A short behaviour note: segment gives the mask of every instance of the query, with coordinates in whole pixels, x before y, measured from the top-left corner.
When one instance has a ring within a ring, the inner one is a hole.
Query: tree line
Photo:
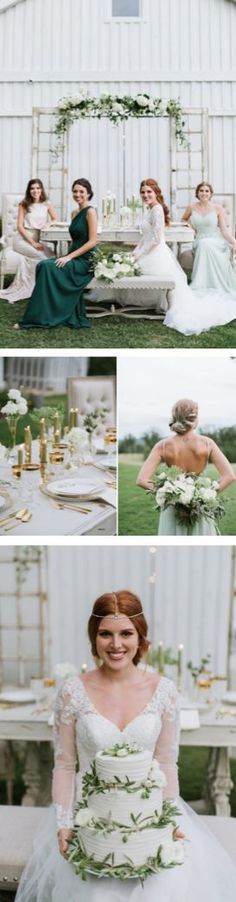
[[[163,438],[157,431],[153,430],[149,432],[145,432],[141,437],[137,438],[131,434],[129,434],[119,441],[119,449],[120,453],[141,453],[144,459],[145,459],[155,444]],[[207,427],[199,430],[200,434],[209,435],[219,446],[222,452],[227,456],[228,460],[232,463],[236,463],[236,427],[225,427],[217,429],[212,429]]]

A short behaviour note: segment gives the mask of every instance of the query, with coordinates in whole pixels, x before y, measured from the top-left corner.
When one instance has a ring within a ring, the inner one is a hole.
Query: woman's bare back
[[[191,432],[183,436],[177,435],[172,438],[163,441],[162,456],[162,460],[166,462],[168,466],[176,466],[185,472],[192,472],[199,474],[203,472],[209,459],[210,451],[210,440],[205,436],[199,436]]]

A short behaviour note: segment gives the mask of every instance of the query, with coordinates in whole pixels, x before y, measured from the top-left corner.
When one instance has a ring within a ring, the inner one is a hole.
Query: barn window
[[[141,0],[112,0],[112,16],[117,18],[122,17],[132,17],[139,18],[141,15]]]

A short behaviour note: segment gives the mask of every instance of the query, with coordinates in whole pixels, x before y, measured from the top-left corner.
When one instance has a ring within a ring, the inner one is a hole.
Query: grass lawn
[[[148,494],[142,489],[136,485],[136,480],[139,469],[142,462],[142,455],[121,454],[119,465],[119,535],[157,535],[159,518],[158,512],[154,508],[155,502],[153,496]],[[225,514],[219,522],[219,527],[221,535],[236,535],[236,486],[234,482],[222,495],[222,499],[226,510]],[[213,465],[210,464],[207,468],[207,475],[214,479],[217,478],[217,473]],[[236,473],[236,464],[234,468]]]
[[[21,319],[28,301],[20,301],[11,305],[6,301],[1,301],[0,342],[0,348],[84,348],[225,348],[236,348],[236,321],[226,326],[214,328],[197,336],[186,337],[175,331],[164,326],[160,321],[134,320],[117,317],[111,317],[92,320],[92,329],[72,330],[64,326],[60,326],[53,329],[43,328],[15,331],[13,327],[15,322]]]

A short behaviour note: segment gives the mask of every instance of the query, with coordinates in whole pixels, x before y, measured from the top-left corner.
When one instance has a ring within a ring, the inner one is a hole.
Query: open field
[[[136,485],[136,480],[142,461],[142,455],[122,454],[121,453],[119,463],[119,535],[157,535],[158,531],[159,514],[155,509],[155,501],[153,496],[148,494],[142,489]],[[221,519],[219,523],[219,527],[221,535],[236,535],[236,484],[234,483],[227,488],[221,497],[226,509],[225,515]],[[206,472],[209,477],[213,479],[217,478],[217,471],[211,463],[207,468]],[[236,474],[236,463],[233,467]]]

